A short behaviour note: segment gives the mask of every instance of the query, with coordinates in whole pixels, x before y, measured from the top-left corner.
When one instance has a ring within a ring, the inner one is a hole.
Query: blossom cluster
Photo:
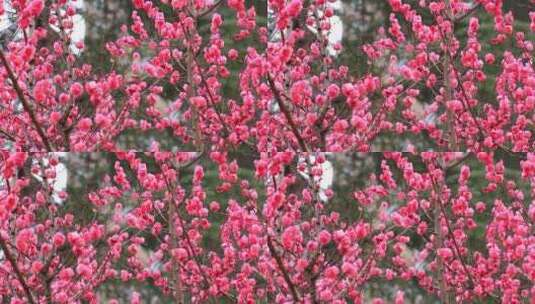
[[[301,160],[296,153],[261,154],[260,159],[240,165],[227,153],[159,152],[146,153],[120,152],[109,166],[109,174],[95,177],[102,181],[83,195],[83,201],[70,200],[70,193],[54,188],[57,167],[67,160],[55,154],[3,153],[0,218],[2,229],[0,242],[3,251],[1,293],[13,303],[49,303],[102,302],[99,288],[109,282],[151,284],[176,301],[205,302],[211,300],[252,303],[259,299],[281,303],[403,302],[412,297],[400,282],[412,282],[427,294],[451,303],[497,300],[507,304],[533,298],[535,274],[535,206],[531,198],[535,190],[535,155],[527,154],[515,160],[518,172],[505,169],[504,160],[492,153],[427,152],[418,154],[394,152],[365,154],[366,159],[377,157],[377,169],[363,186],[351,189],[347,197],[332,189],[322,190],[320,185],[325,175],[323,164],[329,161],[334,163],[352,154],[318,155]],[[366,291],[377,282],[397,282],[380,297],[369,299]],[[248,180],[238,173],[253,168],[254,178]],[[343,200],[350,200],[352,214],[343,213]],[[142,295],[136,291],[130,297],[131,303],[139,303]],[[212,185],[206,181],[208,175],[217,175],[218,184]],[[81,206],[95,215],[89,217],[75,210]],[[206,246],[207,237],[218,246]]]
[[[269,32],[267,25],[257,22],[259,12],[241,0],[227,1],[133,1],[132,23],[121,27],[120,37],[105,44],[113,68],[108,71],[96,70],[79,55],[86,47],[81,40],[72,45],[74,5],[67,1],[50,1],[50,9],[43,10],[43,0],[11,1],[25,38],[12,40],[2,49],[0,82],[2,113],[1,143],[3,147],[26,151],[86,151],[149,150],[147,139],[126,143],[123,138],[130,132],[159,135],[149,137],[154,145],[176,144],[193,151],[209,146],[219,150],[244,147],[262,151],[380,151],[387,150],[424,151],[430,148],[441,151],[494,151],[527,152],[533,150],[532,120],[535,96],[535,73],[532,62],[535,13],[530,14],[530,23],[517,22],[513,14],[504,10],[503,1],[412,1],[389,0],[391,11],[388,24],[378,29],[377,39],[356,50],[329,41],[333,12],[332,1],[318,0],[268,1],[268,10],[275,25]],[[351,67],[338,62],[338,54],[346,52],[368,58],[368,73],[356,75]],[[224,88],[230,84],[239,90],[239,97],[225,95]],[[482,35],[481,22],[493,27],[494,36]],[[224,43],[230,35],[235,42],[261,42],[235,49],[238,43]],[[222,19],[229,10],[234,18],[230,25]],[[229,34],[222,27],[231,25],[237,31]],[[393,136],[403,140],[383,142]],[[28,27],[38,22],[47,26]],[[209,23],[208,31],[199,25]]]
[[[133,9],[129,22],[121,26],[117,38],[106,42],[106,69],[98,68],[81,55],[93,46],[74,40],[75,0],[0,0],[0,19],[10,10],[19,32],[12,40],[0,41],[0,299],[8,303],[148,303],[154,300],[154,289],[159,300],[175,303],[408,303],[421,299],[451,303],[496,302],[507,303],[535,303],[535,144],[533,130],[535,115],[535,0],[526,0],[527,20],[520,20],[499,0],[388,0],[387,20],[372,40],[359,47],[331,41],[336,0],[269,0],[263,13],[254,0],[131,0]],[[341,57],[350,55],[366,61],[365,68],[348,65]],[[100,165],[72,168],[86,157]],[[69,167],[69,178],[58,173]],[[110,285],[126,291],[109,292]],[[98,182],[86,185],[89,175]]]

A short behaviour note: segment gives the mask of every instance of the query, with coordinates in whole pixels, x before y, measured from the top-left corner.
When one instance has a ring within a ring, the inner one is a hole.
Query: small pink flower
[[[302,234],[300,230],[297,226],[291,226],[287,228],[286,228],[282,235],[282,244],[286,250],[293,250],[294,246],[295,246],[299,243],[302,242]]]
[[[439,248],[437,251],[437,255],[441,257],[442,259],[446,261],[452,258],[453,257],[453,253],[451,249],[447,248]]]
[[[65,239],[66,239],[64,235],[63,234],[58,232],[53,237],[53,243],[55,247],[59,247],[63,245],[65,243]]]
[[[76,98],[82,95],[84,89],[82,85],[80,83],[76,82],[72,84],[70,88],[70,94],[75,98]]]
[[[88,131],[91,127],[92,126],[92,122],[90,118],[82,118],[78,123],[78,128],[84,131]]]
[[[331,235],[328,231],[324,230],[322,230],[319,234],[319,241],[321,245],[325,245],[329,243],[331,240]]]
[[[27,229],[22,229],[17,235],[15,243],[18,250],[23,253],[29,253],[29,252],[35,245],[36,241],[36,237],[32,231],[33,230]]]

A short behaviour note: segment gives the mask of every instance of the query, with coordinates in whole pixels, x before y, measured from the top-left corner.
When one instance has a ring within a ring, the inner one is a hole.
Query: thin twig
[[[275,259],[278,266],[283,275],[283,277],[289,288],[291,293],[294,300],[294,302],[298,303],[300,302],[300,298],[296,288],[291,279],[287,271],[281,258],[276,251],[273,245],[272,240],[270,236],[268,236],[267,239],[267,243],[270,253]]]
[[[10,263],[13,269],[27,296],[29,304],[36,304],[36,301],[34,299],[29,287],[26,282],[23,275],[22,274],[16,263],[15,259],[12,255],[8,248],[4,239],[0,233],[0,246],[6,258]]]
[[[473,154],[470,152],[468,152],[462,157],[458,159],[453,163],[449,165],[445,168],[446,174],[450,171],[464,162]]]
[[[291,114],[285,105],[280,94],[280,93],[275,86],[275,84],[273,80],[269,74],[268,76],[268,80],[270,87],[274,94],[276,100],[279,106],[279,107],[285,116],[292,130],[292,131],[296,137],[303,152],[309,152],[305,142],[300,134],[294,121]]]
[[[457,139],[457,135],[455,129],[454,117],[455,113],[450,109],[448,107],[447,103],[452,100],[453,96],[453,90],[450,79],[450,73],[451,57],[450,50],[452,38],[452,34],[454,29],[454,24],[455,23],[451,22],[452,30],[446,34],[445,41],[445,51],[447,55],[444,58],[443,65],[443,69],[444,93],[444,102],[447,109],[447,118],[448,122],[447,124],[449,135],[448,141],[450,150],[457,151],[458,147]],[[447,17],[451,20],[452,12],[451,5],[449,0],[445,0],[446,11]]]
[[[222,4],[223,0],[219,0],[219,1],[215,3],[209,8],[207,10],[196,15],[195,18],[198,19],[203,17],[209,14],[213,11],[219,6]]]
[[[438,197],[435,199],[434,214],[434,222],[435,236],[434,245],[437,252],[443,245],[443,238],[440,223],[440,216],[441,208],[436,205],[441,205],[440,200],[440,195],[439,191],[435,187],[435,195]],[[444,262],[441,256],[437,255],[438,271],[437,275],[439,279],[439,284],[441,293],[440,296],[443,302],[447,304],[450,303],[445,279]]]
[[[8,63],[6,58],[2,50],[0,48],[0,59],[2,62],[17,94],[22,104],[24,109],[28,114],[37,131],[47,150],[47,152],[52,152],[52,148],[35,115],[30,105],[25,97],[23,92],[18,83],[17,79],[14,74]]]

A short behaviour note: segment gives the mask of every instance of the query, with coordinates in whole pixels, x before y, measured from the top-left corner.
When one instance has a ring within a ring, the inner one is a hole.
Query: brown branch
[[[16,138],[10,134],[6,131],[0,129],[0,134],[5,138],[13,142],[16,142]]]
[[[462,15],[458,16],[454,18],[454,22],[458,22],[464,19],[475,12],[478,9],[482,6],[481,3],[479,3],[475,5],[470,9]]]
[[[457,69],[454,64],[454,58],[448,50],[445,51],[447,56],[446,60],[453,64],[453,70],[456,80],[459,85],[462,94],[464,98],[460,99],[465,112],[468,112],[476,125],[481,136],[482,137],[488,136],[482,127],[473,110],[467,103],[470,99],[464,87],[459,73]],[[498,148],[510,154],[514,155],[515,152],[508,148],[500,144],[494,143]],[[439,33],[443,41],[447,39],[444,33],[439,26]],[[471,9],[470,13],[471,13],[479,8],[479,5],[477,5]],[[452,21],[453,25],[461,19],[456,19]],[[447,18],[450,20],[453,18]]]
[[[222,4],[223,0],[219,0],[219,1],[215,3],[209,8],[205,10],[205,11],[198,14],[194,17],[197,19],[201,18],[209,14]]]
[[[447,111],[447,119],[448,121],[447,126],[449,134],[448,142],[450,151],[457,151],[458,148],[457,137],[454,120],[455,118],[455,114],[452,110],[448,108],[447,102],[451,101],[453,96],[453,90],[450,79],[450,72],[451,58],[450,49],[452,38],[452,32],[446,33],[445,46],[445,51],[447,55],[444,58],[443,65],[443,69],[444,93],[444,101]],[[446,12],[448,19],[453,19],[451,18],[452,12],[451,5],[449,0],[445,0]],[[454,23],[451,21],[452,31],[454,30]]]
[[[462,265],[463,269],[473,285],[475,285],[475,282],[470,272],[467,267],[465,262],[461,255],[460,250],[455,237],[447,216],[445,209],[441,200],[439,199],[438,203],[440,207],[440,209],[445,220],[448,231],[449,236],[451,239],[453,243],[456,254]]]
[[[459,246],[458,245],[454,234],[452,229],[442,200],[439,193],[437,193],[438,198],[436,202],[440,208],[439,210],[442,214],[445,220],[448,231],[448,234],[452,241],[454,246],[454,250],[458,259],[459,259],[462,265],[463,269],[468,277],[472,285],[472,289],[475,285],[475,281],[472,276],[466,264],[461,255]],[[433,178],[432,182],[435,188],[435,192],[438,186]],[[468,155],[461,159],[459,163],[465,160],[470,153],[466,154]],[[446,172],[450,168],[453,166],[446,167]]]
[[[443,238],[441,230],[440,221],[440,207],[437,205],[441,205],[439,201],[440,193],[435,188],[435,195],[438,197],[435,199],[434,214],[434,224],[435,234],[434,247],[437,252],[443,245]],[[438,271],[437,275],[439,280],[440,291],[441,291],[440,297],[442,300],[442,302],[447,304],[450,303],[446,284],[445,279],[444,263],[443,258],[437,255]]]
[[[192,242],[186,230],[186,227],[180,216],[180,213],[174,204],[176,199],[174,190],[176,186],[171,184],[164,173],[163,175],[167,190],[170,193],[172,200],[169,204],[168,215],[168,231],[171,235],[173,246],[177,246],[179,241],[178,238],[172,226],[174,223],[174,218],[177,219],[182,230],[182,236],[186,241],[189,257],[192,258],[198,268],[198,270],[206,285],[209,286],[213,284],[203,269],[199,257],[196,253]],[[180,303],[184,303],[184,295],[181,290],[183,286],[180,280],[180,274],[177,266],[177,277],[172,276],[172,279],[177,286],[174,288],[179,288],[174,291],[175,299]],[[218,289],[216,290],[221,293],[221,295],[232,302],[236,302],[234,296],[225,292]],[[200,159],[204,152],[203,152],[185,165],[189,166],[196,162]],[[163,172],[161,164],[159,166],[160,170]],[[182,167],[179,169],[183,169],[186,167]]]
[[[294,302],[298,303],[300,302],[300,298],[296,288],[291,279],[285,267],[281,258],[277,253],[273,245],[272,240],[270,236],[268,236],[267,239],[267,244],[271,255],[274,257],[279,268],[282,273],[283,277],[289,288],[291,292]]]
[[[317,299],[317,293],[316,282],[319,276],[319,273],[314,273],[313,270],[314,266],[316,263],[319,257],[321,252],[321,247],[316,253],[309,264],[308,265],[305,269],[305,273],[306,273],[309,280],[311,291],[312,304],[318,304],[319,302]]]
[[[204,75],[205,74],[201,72],[199,74],[201,78],[201,82],[204,86],[209,98],[208,99],[209,102],[211,107],[212,107],[216,114],[219,120],[223,127],[225,132],[224,136],[227,137],[231,134],[231,129],[225,121],[216,105],[215,98],[211,91],[210,87]],[[193,60],[193,61],[198,68],[200,69],[200,65],[196,57],[194,55]],[[244,143],[249,146],[251,147],[255,146],[253,144],[246,140],[245,139]]]
[[[270,87],[274,94],[279,107],[285,116],[292,130],[292,131],[296,137],[303,152],[309,152],[305,142],[299,132],[290,112],[289,111],[283,101],[279,91],[277,89],[273,80],[269,74],[268,76],[268,80]]]
[[[180,266],[178,263],[174,263],[173,268],[170,275],[171,276],[171,280],[174,285],[172,291],[174,299],[177,304],[181,304],[184,303],[184,298],[182,282],[180,272]],[[176,231],[173,226],[174,221],[173,220],[174,215],[177,213],[175,202],[174,201],[169,203],[168,214],[167,213],[168,219],[168,229],[171,236],[171,244],[172,248],[178,248],[178,237]]]
[[[21,88],[18,84],[18,81],[9,65],[5,56],[2,50],[0,48],[0,59],[2,62],[17,94],[22,104],[24,109],[28,114],[47,150],[47,152],[53,152],[50,144],[36,117]]]
[[[463,156],[457,160],[446,167],[444,168],[446,173],[447,175],[447,173],[455,168],[466,161],[472,154],[470,151]]]
[[[474,278],[468,268],[464,260],[461,255],[459,246],[458,246],[455,235],[454,235],[442,200],[439,193],[437,182],[432,177],[432,183],[436,193],[438,197],[435,203],[438,205],[438,215],[436,207],[435,210],[436,221],[438,216],[439,219],[441,213],[445,220],[448,232],[449,237],[453,243],[454,250],[453,250],[456,257],[460,262],[463,269],[471,284],[470,288],[474,288],[476,284]],[[448,269],[448,270],[452,271],[448,264],[444,264]],[[491,293],[490,296],[497,298],[497,296]],[[450,167],[444,168],[447,172]],[[467,157],[462,158],[463,162]],[[440,224],[437,228],[440,229]],[[466,154],[470,156],[470,153]],[[434,229],[437,229],[436,225]]]
[[[3,238],[0,233],[0,246],[6,258],[10,263],[13,269],[27,296],[29,304],[36,304],[36,301],[34,299],[29,287],[26,282],[23,275],[22,274],[16,263],[15,259],[9,250],[4,239]]]

